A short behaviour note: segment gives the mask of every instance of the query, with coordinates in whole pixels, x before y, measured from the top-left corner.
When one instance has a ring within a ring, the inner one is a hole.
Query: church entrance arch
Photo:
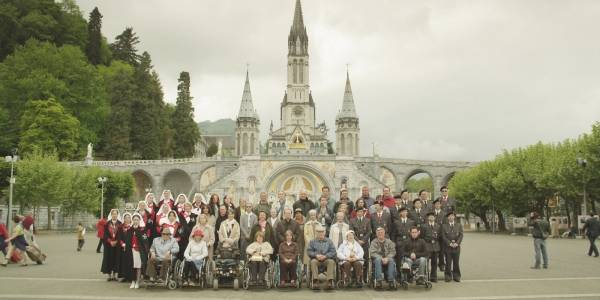
[[[310,200],[317,201],[321,194],[322,187],[327,186],[332,186],[330,180],[328,180],[326,176],[316,168],[309,165],[301,164],[293,164],[289,165],[286,165],[276,170],[267,178],[266,182],[267,192],[272,195],[274,195],[280,191],[284,191],[289,199],[297,200],[299,195],[300,191],[305,190],[307,193]]]

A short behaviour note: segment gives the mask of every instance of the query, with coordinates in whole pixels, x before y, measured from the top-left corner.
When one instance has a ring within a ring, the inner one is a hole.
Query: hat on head
[[[455,215],[455,212],[453,210],[449,211],[446,215],[447,216],[451,215]]]
[[[435,204],[440,202],[440,200],[438,199],[435,200],[431,203]]]
[[[419,198],[417,198],[413,200],[413,206],[417,201],[421,202],[423,201]]]
[[[427,211],[426,216],[435,216],[435,213],[431,211],[429,212],[428,213]]]
[[[198,237],[203,237],[204,235],[203,231],[200,229],[196,229],[193,233],[193,237],[200,236]]]
[[[301,214],[303,212],[301,208],[296,208],[294,212],[296,213],[300,212]]]
[[[404,206],[402,207],[398,210],[398,212],[407,211],[408,209]]]

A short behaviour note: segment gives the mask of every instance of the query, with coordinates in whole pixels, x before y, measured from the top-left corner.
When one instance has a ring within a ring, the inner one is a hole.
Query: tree
[[[19,46],[15,52],[4,60],[0,65],[0,107],[4,108],[9,117],[9,128],[7,137],[10,141],[11,147],[16,147],[21,133],[19,127],[24,105],[31,100],[54,98],[64,107],[65,111],[78,119],[81,125],[78,143],[80,147],[92,143],[97,144],[102,131],[108,107],[102,79],[96,68],[89,64],[86,57],[79,48],[69,45],[58,47],[50,43],[30,40],[23,46]]]
[[[101,31],[102,21],[102,16],[97,7],[95,7],[90,14],[87,28],[88,32],[88,42],[86,48],[86,54],[90,63],[94,65],[98,65],[103,63],[102,54],[102,43],[103,39]]]
[[[9,123],[9,118],[6,110],[0,106],[0,132],[3,134],[0,134],[0,157],[4,157],[5,155],[9,155],[11,151],[11,142],[10,137],[15,134],[8,131],[12,129]]]
[[[175,106],[164,102],[161,108],[162,113],[159,114],[159,121],[161,133],[160,150],[161,157],[166,158],[173,157],[174,145],[174,137],[175,133],[173,129],[172,121],[172,117],[175,110]]]
[[[175,148],[174,153],[175,158],[188,157],[192,157],[195,152],[195,147],[200,137],[200,135],[198,127],[194,120],[194,109],[192,105],[192,98],[190,94],[190,77],[188,72],[181,72],[178,82],[178,94],[175,111],[173,115],[173,127],[175,131],[174,144]]]
[[[214,143],[210,145],[206,151],[206,155],[207,157],[211,157],[218,153],[218,146]]]
[[[135,80],[137,88],[135,97],[132,103],[132,110],[136,114],[132,114],[131,125],[131,139],[132,149],[135,157],[143,159],[158,159],[160,156],[161,145],[160,144],[161,131],[160,120],[161,108],[163,104],[163,97],[162,88],[157,74],[152,71],[151,59],[148,53],[144,52],[138,65],[135,70]]]
[[[434,191],[433,190],[433,182],[430,176],[426,176],[426,177],[419,178],[417,179],[413,178],[409,179],[406,183],[406,188],[409,192],[413,193],[417,193],[422,190],[426,190],[430,192]]]
[[[79,121],[65,111],[61,104],[52,98],[45,100],[39,100],[29,101],[26,106],[25,111],[21,119],[21,128],[22,134],[19,145],[22,153],[29,154],[38,151],[45,153],[56,153],[61,160],[72,158],[77,150],[77,142],[79,138]]]
[[[59,46],[70,44],[78,47],[83,51],[87,42],[86,22],[83,18],[78,6],[71,0],[66,0],[61,2],[49,1],[38,1],[4,0],[0,6],[0,42],[0,61],[4,60],[7,56],[13,53],[17,46],[25,44],[26,41],[33,38],[42,41],[47,41],[55,44]]]
[[[104,154],[107,159],[121,160],[131,158],[132,147],[130,138],[131,130],[132,106],[136,90],[133,68],[129,65],[115,60],[109,67],[101,67],[100,71],[103,75],[108,97],[109,95],[111,109],[104,128],[104,143],[101,148]]]
[[[133,66],[137,66],[141,57],[137,53],[137,49],[136,47],[139,43],[139,39],[131,27],[127,27],[121,34],[116,37],[115,42],[110,45],[110,48],[114,59],[121,60]]]
[[[66,198],[70,191],[72,175],[68,165],[58,162],[58,157],[53,154],[46,155],[38,151],[26,155],[21,161],[17,162],[16,167],[17,180],[14,186],[15,191],[14,195],[15,203],[19,204],[22,208],[33,208],[35,217],[39,208],[42,206],[48,207],[48,229],[51,229],[51,207],[59,206]]]

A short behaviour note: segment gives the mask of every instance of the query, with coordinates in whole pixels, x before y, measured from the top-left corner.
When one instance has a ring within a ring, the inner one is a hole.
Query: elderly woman
[[[354,231],[351,230],[346,232],[346,238],[342,244],[338,247],[337,254],[342,271],[342,280],[346,283],[346,287],[350,287],[353,281],[356,285],[356,286],[360,288],[364,285],[362,280],[363,276],[364,251],[361,245],[355,240]],[[355,276],[352,276],[352,270],[354,270]]]
[[[280,244],[278,249],[281,278],[280,287],[285,287],[286,282],[292,287],[296,285],[297,276],[296,272],[297,264],[297,258],[299,251],[297,244],[293,240],[293,234],[291,230],[286,230],[285,235],[285,240]]]
[[[267,222],[267,216],[265,211],[260,211],[258,214],[258,219],[256,223],[252,228],[250,233],[250,237],[255,237],[257,232],[263,232],[264,236],[264,241],[271,243],[269,244],[274,244],[275,238],[275,233],[269,222]]]
[[[308,217],[308,221],[304,224],[303,229],[303,233],[304,241],[307,241],[302,249],[303,249],[303,264],[307,265],[310,263],[310,259],[308,256],[307,251],[308,245],[310,241],[316,238],[316,228],[323,226],[324,228],[324,224],[321,224],[317,219],[317,210],[313,209],[309,211]]]
[[[198,216],[196,225],[192,228],[192,233],[198,231],[196,230],[201,230],[203,233],[203,239],[207,246],[208,256],[209,260],[212,260],[213,252],[213,246],[215,242],[215,238],[214,231],[213,227],[208,223],[208,219],[207,215],[203,214]],[[192,237],[189,238],[192,239]]]
[[[20,216],[16,215],[13,218],[14,225],[12,234],[6,241],[7,243],[10,242],[9,248],[7,254],[7,260],[11,259],[13,252],[16,251],[20,252],[21,260],[20,262],[22,266],[28,266],[28,260],[26,252],[26,248],[28,245],[26,241],[25,234],[25,230],[22,224]],[[1,265],[5,266],[7,265],[7,261],[6,261]]]
[[[235,213],[233,209],[232,209],[227,212],[227,219],[221,222],[220,227],[218,231],[219,243],[219,247],[232,250],[235,249],[240,249],[238,244],[240,237],[240,227],[238,223],[235,219]]]
[[[265,282],[265,274],[268,263],[270,259],[270,255],[274,252],[271,244],[265,241],[265,236],[263,232],[257,232],[255,236],[255,241],[247,247],[246,252],[248,256],[248,263],[250,271],[250,280],[251,284],[259,284],[263,285]]]
[[[109,214],[108,219],[109,220],[106,224],[104,230],[104,238],[103,236],[104,247],[103,258],[101,272],[108,275],[108,281],[116,281],[116,275],[119,269],[119,262],[120,254],[118,244],[118,233],[121,223],[118,209],[112,209]]]
[[[187,281],[191,278],[189,277],[196,278],[194,274],[200,274],[203,266],[205,258],[208,256],[208,251],[206,242],[202,239],[204,235],[202,230],[197,229],[192,233],[192,237],[190,240],[184,253],[185,262],[184,271],[184,280]]]
[[[344,212],[339,211],[341,212],[336,213],[336,221],[333,225],[332,223],[329,234],[329,237],[337,248],[338,247],[343,241],[346,234],[349,230],[349,226],[345,221],[345,216]]]

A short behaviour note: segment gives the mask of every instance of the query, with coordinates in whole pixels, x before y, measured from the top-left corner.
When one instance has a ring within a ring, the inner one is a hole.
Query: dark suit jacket
[[[462,241],[463,237],[463,230],[461,225],[455,221],[453,227],[450,226],[450,224],[442,224],[442,238],[447,252],[460,252],[460,245]],[[459,246],[456,248],[452,248],[448,245],[453,242],[457,243]]]
[[[416,209],[409,211],[409,218],[413,220],[413,221],[417,227],[420,227],[422,223],[426,222],[427,217],[426,216],[427,212],[429,211],[425,210],[427,209],[421,208],[419,213],[418,215]]]
[[[427,244],[428,250],[430,253],[434,252],[438,252],[442,249],[440,249],[441,229],[441,224],[434,223],[433,227],[427,222],[421,225],[421,236]]]
[[[598,219],[594,218],[588,218],[585,222],[583,229],[586,233],[587,236],[592,237],[598,237],[600,234],[600,222]]]
[[[361,221],[360,223],[358,218],[354,218],[350,220],[350,230],[353,230],[355,232],[355,236],[357,240],[360,240],[364,242],[363,247],[368,247],[368,243],[372,234],[371,226],[371,222],[369,218],[363,217],[362,222]]]
[[[410,237],[410,228],[414,226],[415,226],[415,224],[413,220],[409,218],[407,218],[406,223],[403,223],[401,219],[396,220],[394,224],[394,228],[393,233],[394,240],[397,244],[409,239]]]
[[[415,239],[410,238],[404,242],[402,250],[403,254],[401,255],[405,256],[409,256],[411,253],[415,253],[415,254],[417,258],[424,257],[429,257],[429,252],[427,249],[427,245],[425,241],[423,239],[419,238]]]
[[[391,237],[392,226],[392,222],[390,214],[384,211],[381,218],[379,218],[378,213],[372,214],[371,215],[371,232],[375,233],[377,228],[380,227],[384,228],[386,233],[386,237]],[[376,234],[373,234],[373,239],[375,235]]]

